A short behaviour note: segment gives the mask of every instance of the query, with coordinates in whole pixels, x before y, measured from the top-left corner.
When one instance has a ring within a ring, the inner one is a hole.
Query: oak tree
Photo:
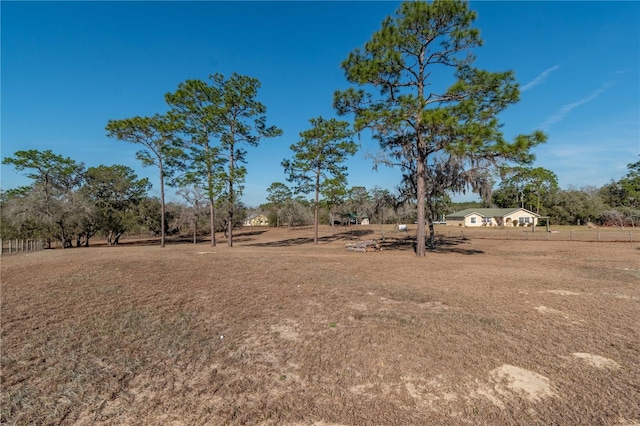
[[[518,200],[521,207],[529,207],[530,210],[540,213],[544,199],[548,199],[559,189],[557,177],[555,173],[542,167],[506,166],[500,168],[501,182],[498,189],[493,195],[493,199],[498,207],[513,207],[518,206]]]
[[[139,223],[138,207],[146,195],[151,186],[147,178],[139,179],[134,170],[129,167],[122,165],[103,166],[88,168],[85,175],[85,183],[81,189],[82,193],[92,204],[95,208],[93,223],[93,231],[99,230],[105,234],[108,245],[117,245],[121,236],[127,231]],[[91,232],[87,231],[85,245],[88,246]]]
[[[14,200],[20,207],[16,212],[32,223],[37,224],[41,231],[44,230],[50,247],[50,238],[54,236],[61,241],[63,248],[70,247],[72,236],[83,217],[88,211],[88,206],[83,201],[77,192],[84,179],[84,165],[69,158],[54,153],[50,150],[41,151],[37,150],[21,150],[14,153],[14,157],[6,157],[1,163],[14,166],[15,170],[22,171],[34,182],[27,188],[23,188]]]

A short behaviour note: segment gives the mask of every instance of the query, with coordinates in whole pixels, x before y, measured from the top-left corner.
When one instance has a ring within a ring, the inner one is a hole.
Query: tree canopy
[[[261,139],[275,137],[281,135],[283,131],[274,126],[266,126],[266,107],[256,99],[260,83],[258,79],[233,73],[227,80],[222,74],[215,74],[210,77],[216,104],[215,111],[215,134],[220,143],[219,155],[224,157],[226,169],[225,175],[224,196],[226,202],[228,214],[227,224],[228,242],[229,247],[233,247],[233,232],[235,207],[238,201],[238,196],[242,194],[246,170],[244,164],[246,160],[246,151],[242,145],[257,146]]]
[[[18,171],[26,171],[26,176],[34,181],[32,185],[14,193],[12,198],[14,202],[12,206],[13,214],[21,218],[22,226],[38,228],[38,233],[48,236],[57,233],[57,238],[61,241],[63,248],[71,246],[71,236],[91,207],[86,204],[75,191],[83,184],[84,174],[84,165],[69,158],[54,153],[50,150],[41,151],[37,150],[16,151],[13,157],[7,157],[3,160],[3,164],[13,165]]]
[[[177,135],[180,129],[180,123],[168,116],[157,114],[152,117],[141,117],[137,116],[132,118],[119,120],[109,120],[106,127],[107,136],[127,142],[144,146],[144,148],[137,152],[136,156],[144,166],[156,166],[159,172],[161,211],[161,247],[165,246],[166,231],[165,218],[165,177],[171,175],[173,170],[183,153],[177,142]]]
[[[507,166],[500,169],[501,182],[497,191],[493,192],[493,200],[498,207],[526,207],[535,212],[540,213],[543,206],[543,199],[548,204],[552,195],[559,189],[557,177],[553,171],[540,167],[535,168],[519,166]]]
[[[346,184],[347,168],[343,164],[347,157],[356,153],[357,146],[352,139],[353,133],[349,127],[349,123],[332,119],[327,120],[321,117],[310,119],[311,128],[300,133],[301,139],[297,144],[293,144],[290,148],[294,154],[291,160],[286,159],[282,162],[285,172],[289,175],[288,180],[298,184],[296,192],[306,193],[315,192],[314,225],[314,244],[318,244],[319,197],[324,184],[329,180],[332,186],[339,184]]]
[[[92,225],[92,231],[101,230],[106,233],[108,245],[114,245],[118,244],[120,237],[139,222],[139,213],[138,208],[151,186],[147,178],[139,179],[134,170],[126,166],[120,165],[106,166],[103,165],[87,169],[85,176],[85,184],[80,190],[96,209]],[[87,246],[89,237],[87,234]]]
[[[447,191],[463,191],[468,187],[484,196],[490,187],[491,168],[503,161],[526,163],[533,161],[528,149],[546,140],[541,132],[518,136],[509,144],[502,135],[497,115],[509,105],[518,101],[518,87],[512,72],[490,72],[471,67],[475,58],[472,50],[482,44],[478,30],[472,26],[476,16],[463,1],[435,0],[431,2],[402,2],[395,15],[383,20],[382,26],[361,49],[355,49],[342,64],[347,80],[357,87],[335,93],[334,104],[340,114],[353,114],[355,130],[371,129],[387,155],[382,162],[401,167],[413,187],[417,204],[418,227],[416,254],[425,255],[425,207],[430,210],[429,223],[434,219],[432,199],[444,196]],[[454,83],[447,87],[443,73],[452,73]]]
[[[186,154],[184,172],[177,181],[183,186],[195,185],[204,189],[207,195],[209,204],[209,215],[211,234],[211,245],[216,246],[215,232],[216,228],[216,200],[223,191],[225,180],[224,165],[227,159],[222,156],[220,145],[215,142],[221,131],[220,112],[222,100],[220,89],[215,83],[214,76],[208,78],[213,81],[211,85],[204,81],[192,79],[179,84],[176,92],[165,94],[165,100],[172,108],[171,113],[181,122],[181,131],[186,137],[184,144]]]

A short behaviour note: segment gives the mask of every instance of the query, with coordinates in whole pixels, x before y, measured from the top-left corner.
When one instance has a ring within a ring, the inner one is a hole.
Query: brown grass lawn
[[[420,260],[413,255],[410,237],[387,230],[383,252],[363,253],[345,251],[344,243],[381,236],[377,227],[322,228],[320,246],[311,244],[312,230],[239,230],[235,248],[173,243],[162,249],[145,241],[114,247],[46,251],[1,257],[2,382],[1,417],[2,424],[137,424],[208,425],[231,424],[339,425],[506,424],[623,425],[640,424],[640,244],[624,242],[516,241],[480,239],[444,239],[439,250]]]

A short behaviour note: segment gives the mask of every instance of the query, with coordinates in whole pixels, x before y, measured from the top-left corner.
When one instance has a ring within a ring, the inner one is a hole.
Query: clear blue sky
[[[398,2],[1,2],[1,156],[6,158],[18,150],[48,149],[89,166],[123,164],[134,168],[140,176],[151,178],[157,196],[157,171],[153,168],[143,168],[135,158],[136,146],[105,137],[104,128],[108,120],[166,112],[165,95],[186,79],[204,79],[215,71],[227,76],[234,72],[258,78],[262,84],[258,99],[266,105],[268,122],[283,129],[284,136],[263,141],[258,148],[249,148],[248,169],[243,201],[251,207],[265,202],[266,188],[274,181],[286,182],[280,162],[290,155],[289,146],[299,140],[299,132],[308,129],[310,117],[333,117],[332,100],[334,90],[348,87],[340,65],[352,49],[362,46],[379,27],[382,20],[396,10]],[[471,2],[485,45],[477,51],[477,66],[494,71],[514,70],[522,88],[521,101],[501,116],[507,137],[541,128],[549,135],[548,143],[535,149],[536,165],[556,172],[562,187],[600,186],[625,174],[628,163],[637,161],[640,150],[640,2]],[[361,136],[361,151],[348,163],[350,186],[394,188],[399,182],[399,171],[387,169],[374,170],[366,154],[378,150],[366,131]],[[1,188],[6,189],[30,183],[9,166],[1,166]]]

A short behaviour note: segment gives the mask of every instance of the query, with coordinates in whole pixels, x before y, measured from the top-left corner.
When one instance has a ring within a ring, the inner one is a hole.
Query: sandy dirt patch
[[[579,293],[578,293],[565,290],[548,290],[545,292],[550,293],[565,296],[578,296],[583,294]]]
[[[613,360],[601,356],[588,353],[572,353],[573,356],[583,360],[590,365],[602,369],[617,369],[621,367],[618,363]]]
[[[507,390],[523,395],[530,401],[538,401],[544,398],[558,396],[552,391],[549,378],[535,372],[507,364],[505,364],[493,370],[489,373],[493,380],[497,381],[496,391],[504,396],[508,395]]]

